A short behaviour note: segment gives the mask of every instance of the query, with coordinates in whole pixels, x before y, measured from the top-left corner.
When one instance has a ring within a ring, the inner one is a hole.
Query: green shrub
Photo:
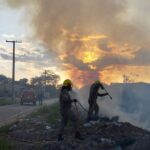
[[[59,105],[60,104],[57,103],[53,104],[50,108],[48,115],[48,123],[52,124],[56,124],[58,121],[60,117],[59,106]]]
[[[45,115],[48,122],[48,123],[52,124],[56,124],[57,123],[60,116],[59,113],[59,104],[57,103],[55,103],[51,105],[46,105],[42,106],[37,110],[31,114],[29,115],[32,117],[38,116],[39,114],[39,116],[42,115],[44,116]]]
[[[14,102],[10,99],[0,99],[0,106],[7,105],[15,104],[16,102],[15,100]]]
[[[6,125],[1,127],[0,128],[0,134],[7,134],[10,130],[10,126],[12,125]]]
[[[11,145],[9,141],[5,138],[4,137],[0,137],[0,150],[10,150],[11,149]]]

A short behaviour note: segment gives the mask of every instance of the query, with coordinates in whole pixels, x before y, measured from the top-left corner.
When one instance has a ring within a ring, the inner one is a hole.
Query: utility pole
[[[22,41],[10,41],[6,40],[6,42],[13,43],[13,57],[12,70],[12,101],[16,100],[15,99],[15,87],[14,89],[15,85],[15,47],[16,43],[22,43]]]
[[[44,84],[44,99],[46,96],[46,80],[47,74],[47,70],[45,70],[44,73],[44,81],[45,79]]]

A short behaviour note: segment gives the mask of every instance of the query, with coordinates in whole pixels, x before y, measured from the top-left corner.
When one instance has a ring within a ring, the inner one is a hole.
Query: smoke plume
[[[32,29],[34,34],[34,38],[36,38],[42,42],[46,49],[57,52],[57,59],[59,62],[59,68],[67,71],[72,79],[77,82],[80,77],[80,81],[75,83],[82,85],[87,83],[87,80],[84,81],[85,78],[91,78],[94,80],[100,77],[106,82],[111,82],[114,78],[109,81],[104,80],[103,76],[106,75],[103,73],[108,67],[113,69],[117,64],[121,68],[127,65],[132,65],[133,58],[137,56],[135,52],[140,51],[143,46],[146,46],[149,41],[149,37],[147,33],[147,28],[143,28],[144,23],[142,21],[143,18],[136,18],[138,17],[130,12],[131,6],[135,3],[127,1],[129,0],[124,1],[120,0],[93,0],[95,1],[87,0],[25,0],[5,0],[4,4],[5,3],[14,8],[18,8],[22,7],[26,10],[25,13],[25,21],[27,16],[31,18],[29,24]],[[147,2],[143,3],[144,6],[150,4]],[[131,60],[131,64],[127,62]],[[76,76],[73,74],[76,73]],[[134,21],[133,23],[132,18]]]
[[[143,1],[139,0],[84,0],[2,0],[4,5],[5,3],[10,7],[16,9],[20,8],[25,9],[24,22],[29,21],[28,23],[33,32],[33,38],[38,39],[44,46],[46,50],[54,52],[56,57],[55,59],[50,56],[49,57],[57,62],[57,67],[66,72],[78,87],[82,87],[83,85],[87,85],[99,78],[104,82],[108,83],[116,81],[121,83],[123,80],[123,74],[129,73],[138,74],[137,80],[134,81],[150,81],[146,75],[150,74],[149,70],[150,62],[150,51],[149,47],[150,39],[149,33],[150,27],[150,23],[148,19],[150,11],[150,2],[147,0]],[[140,95],[136,97],[136,93],[141,93],[135,91],[131,93],[132,85],[128,90],[121,87],[113,87],[112,85],[112,94],[115,100],[111,102],[102,102],[102,112],[108,115],[117,114],[122,117],[120,119],[130,121],[136,124],[140,123],[140,120],[145,114],[143,110],[147,108],[146,111],[149,112],[147,107],[148,101],[148,99],[141,98]],[[134,103],[128,101],[132,99],[126,95],[130,94],[131,95],[135,95],[134,99],[136,104],[139,97],[141,102],[137,108],[134,108]],[[87,105],[87,99],[85,96],[82,98]],[[134,110],[133,114],[129,111],[131,106]],[[128,100],[127,104],[123,102]],[[140,111],[136,111],[139,107]],[[140,114],[142,117],[138,117]],[[149,123],[147,129],[150,126]],[[124,106],[121,107],[122,103]],[[113,90],[117,88],[114,92]]]

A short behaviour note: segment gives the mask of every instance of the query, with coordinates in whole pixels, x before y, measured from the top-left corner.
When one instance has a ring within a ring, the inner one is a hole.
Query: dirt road
[[[2,126],[6,124],[10,123],[20,118],[25,116],[40,107],[39,105],[34,106],[32,105],[23,105],[16,104],[12,105],[0,106],[0,126]],[[45,100],[43,101],[43,105],[50,104],[52,104],[58,100],[56,99],[53,99],[49,100]]]

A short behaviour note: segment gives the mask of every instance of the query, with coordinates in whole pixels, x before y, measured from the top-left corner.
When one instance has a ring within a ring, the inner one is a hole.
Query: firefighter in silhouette
[[[43,103],[43,96],[44,98],[43,88],[40,82],[38,89],[37,100],[38,98],[39,104],[40,105],[44,104]]]
[[[101,84],[99,80],[96,81],[91,85],[90,90],[88,102],[89,103],[89,107],[87,121],[88,122],[92,120],[96,120],[94,121],[98,120],[99,116],[98,118],[99,111],[99,107],[97,103],[97,97],[102,97],[108,95],[108,93],[99,94],[101,93],[99,93],[99,89],[102,89],[103,91],[104,88],[102,84]],[[94,116],[93,114],[94,112]]]
[[[67,79],[63,82],[63,85],[61,89],[59,100],[60,106],[61,122],[61,123],[58,136],[58,141],[62,141],[63,139],[63,134],[65,126],[67,126],[68,121],[72,121],[74,126],[75,132],[75,136],[73,136],[77,139],[78,139],[82,140],[79,130],[79,121],[76,114],[73,112],[71,108],[72,108],[72,103],[76,103],[78,101],[75,99],[71,99],[71,97],[69,93],[72,89],[73,84],[72,84],[71,80]]]

